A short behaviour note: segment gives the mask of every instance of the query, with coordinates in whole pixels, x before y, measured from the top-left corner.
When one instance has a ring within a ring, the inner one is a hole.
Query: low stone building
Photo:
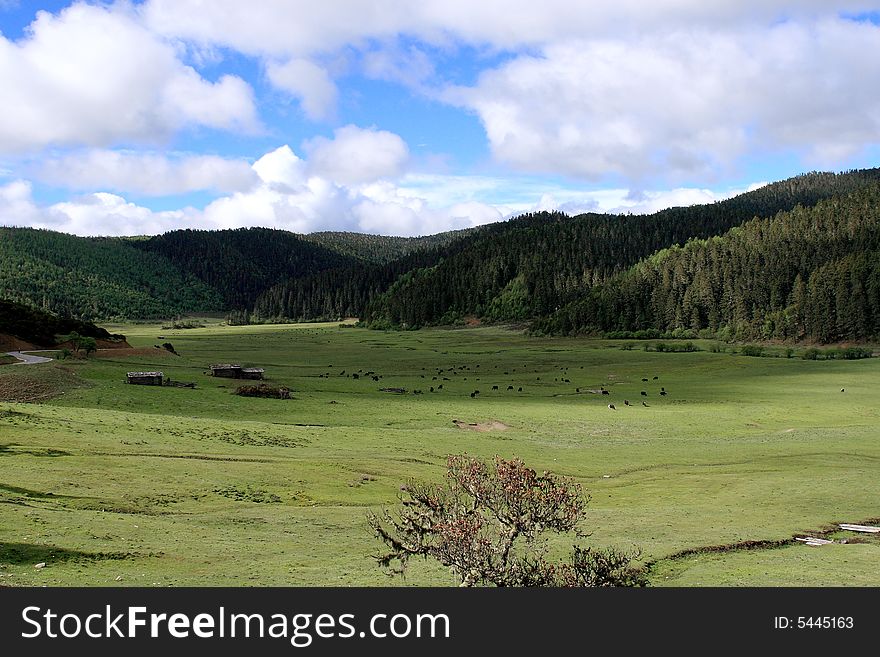
[[[263,380],[265,371],[263,368],[245,368],[238,364],[215,364],[210,366],[211,376],[239,379]]]
[[[235,378],[241,378],[241,372],[242,368],[241,365],[235,364],[214,364],[210,366],[211,375],[216,377]]]
[[[164,377],[164,372],[128,372],[126,380],[127,384],[146,385],[163,385]]]

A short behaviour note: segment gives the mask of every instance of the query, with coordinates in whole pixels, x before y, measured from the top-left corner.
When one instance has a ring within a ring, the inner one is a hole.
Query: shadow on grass
[[[57,546],[26,543],[0,542],[0,563],[14,565],[28,565],[44,562],[48,564],[60,562],[75,561],[120,560],[144,556],[136,553],[120,552],[88,552],[58,547]]]
[[[0,444],[0,456],[28,455],[40,457],[70,456],[72,453],[52,448],[40,449],[34,449],[20,448],[14,444]]]
[[[34,490],[9,485],[0,483],[0,490],[34,499],[78,499],[73,496],[54,494],[50,492],[46,493],[42,493]]]

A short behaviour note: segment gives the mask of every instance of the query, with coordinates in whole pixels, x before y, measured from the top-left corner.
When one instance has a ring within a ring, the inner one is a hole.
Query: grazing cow
[[[640,395],[641,394],[643,396],[647,396],[647,392],[645,391],[641,391]]]
[[[514,389],[515,388],[511,385],[510,384],[507,388],[508,391],[510,391]]]
[[[371,377],[373,381],[377,382],[379,381],[379,377],[375,375],[374,375]]]
[[[841,391],[841,393],[845,392],[845,388],[842,388]]]
[[[470,395],[471,398],[475,398],[475,396],[476,396],[474,392],[471,392]]]
[[[438,390],[443,389],[443,385],[441,383],[438,387]]]
[[[359,379],[359,375],[358,373],[354,373],[353,372],[352,377],[354,380],[358,380]]]
[[[654,376],[653,379],[654,380],[658,380],[659,378],[658,376]]]
[[[429,390],[432,394],[435,390],[433,386],[431,386]]]
[[[580,393],[580,388],[576,388],[576,393]]]
[[[642,401],[642,405],[645,407],[649,407],[649,405],[644,401]]]
[[[519,387],[518,390],[518,392],[522,392],[523,391],[522,387]]]
[[[493,391],[496,391],[500,388],[496,385],[493,385],[492,388]]]
[[[648,382],[648,380],[649,379],[645,378],[640,379],[643,381],[641,382]]]
[[[344,371],[346,370],[342,370],[339,375],[340,376],[344,376],[346,372]]]
[[[626,406],[630,406],[630,402],[629,401],[625,399],[624,402],[624,403]]]
[[[606,395],[610,395],[610,392],[608,390],[602,389],[601,392],[601,394]]]
[[[661,397],[662,396],[666,396],[667,394],[668,393],[664,390],[660,392]]]
[[[413,394],[417,395],[422,394],[422,391],[417,389],[413,391]]]
[[[433,380],[437,380],[437,376],[433,376],[432,379]]]
[[[614,404],[610,404],[609,403],[608,408],[612,410],[616,410]]]
[[[478,394],[479,396],[480,392],[479,390],[475,390],[474,392],[477,396]]]

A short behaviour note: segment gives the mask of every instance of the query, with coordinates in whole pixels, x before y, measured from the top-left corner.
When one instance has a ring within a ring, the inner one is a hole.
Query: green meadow
[[[37,390],[38,403],[0,402],[0,585],[168,586],[197,585],[452,585],[452,575],[430,563],[414,562],[405,580],[389,578],[372,559],[381,547],[366,525],[366,511],[394,505],[401,485],[410,479],[441,481],[447,454],[519,456],[531,467],[576,478],[591,497],[583,527],[585,542],[639,549],[654,585],[694,586],[715,585],[880,585],[880,537],[833,530],[837,522],[872,523],[880,519],[880,359],[833,361],[749,357],[705,350],[691,353],[646,353],[641,342],[612,341],[529,337],[518,331],[487,327],[390,333],[323,324],[228,327],[214,321],[204,328],[171,330],[147,324],[106,327],[125,334],[138,351],[104,352],[85,361],[68,359],[40,365],[0,367],[0,388],[12,399],[16,390]],[[248,398],[231,394],[240,382],[207,376],[208,365],[219,361],[266,368],[267,383],[291,388],[291,400]],[[125,385],[126,371],[159,370],[176,381],[196,383],[196,389]],[[848,542],[813,549],[791,539],[815,532]],[[180,356],[152,346],[170,341]],[[379,388],[405,388],[405,395]]]

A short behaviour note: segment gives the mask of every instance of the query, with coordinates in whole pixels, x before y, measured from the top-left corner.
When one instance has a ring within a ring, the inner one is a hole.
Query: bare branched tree
[[[412,482],[402,488],[401,507],[393,514],[387,509],[380,515],[368,514],[369,524],[389,550],[376,557],[379,564],[397,574],[403,574],[411,557],[432,558],[453,570],[463,586],[487,585],[506,586],[637,586],[646,584],[644,574],[631,563],[639,555],[618,550],[574,547],[568,561],[553,564],[546,560],[547,546],[540,536],[548,530],[559,533],[575,532],[588,501],[578,483],[546,472],[540,475],[517,459],[505,460],[497,456],[491,464],[462,454],[448,457],[445,486]]]

